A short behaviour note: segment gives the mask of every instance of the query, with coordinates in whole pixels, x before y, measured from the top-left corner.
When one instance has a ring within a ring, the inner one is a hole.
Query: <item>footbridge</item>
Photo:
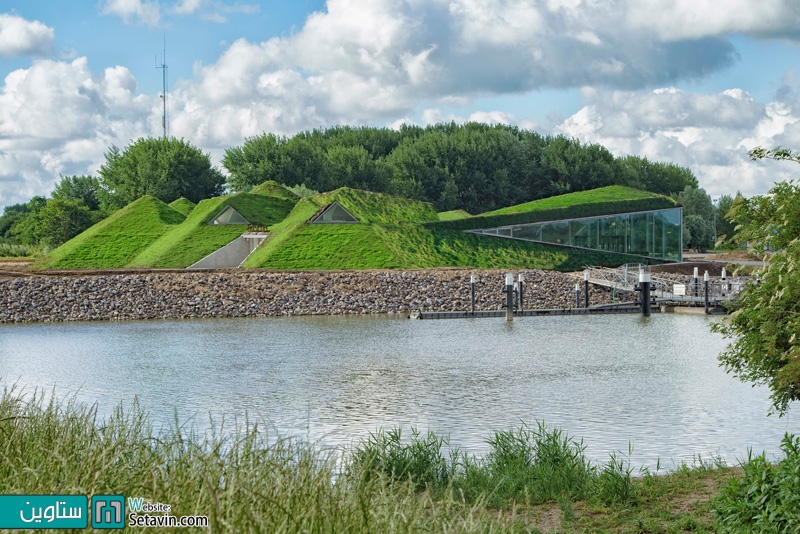
[[[650,274],[651,292],[652,297],[664,301],[697,304],[705,303],[707,287],[709,302],[715,304],[733,299],[742,289],[747,281],[737,277],[733,278],[726,277],[723,269],[723,277],[709,277],[707,286],[705,277],[694,276],[688,283],[681,283],[671,279]],[[604,267],[589,267],[582,273],[582,278],[591,284],[614,289],[618,291],[636,292],[640,273],[645,272],[650,273],[650,266],[638,264],[625,264],[616,269]],[[581,276],[580,272],[575,276]]]

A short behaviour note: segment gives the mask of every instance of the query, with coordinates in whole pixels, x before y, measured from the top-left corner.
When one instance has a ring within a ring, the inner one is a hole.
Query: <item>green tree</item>
[[[57,198],[49,200],[39,211],[34,228],[34,235],[41,244],[54,248],[71,239],[95,223],[97,219],[81,199],[68,200]]]
[[[96,177],[90,176],[62,176],[60,181],[56,186],[51,194],[52,199],[71,200],[82,200],[85,205],[88,209],[93,211],[98,210],[100,205],[98,196],[100,188],[100,182]]]
[[[101,203],[111,209],[118,209],[145,195],[151,195],[167,203],[183,197],[196,203],[203,199],[219,195],[224,191],[225,177],[211,165],[210,157],[186,141],[173,138],[141,138],[122,151],[114,145],[106,155],[106,162],[100,167]]]
[[[273,134],[262,134],[264,135],[247,138],[241,147],[233,147],[226,150],[222,163],[229,174],[228,183],[234,191],[246,191],[257,185],[269,180],[284,184],[283,169],[287,158],[284,152],[287,139]]]
[[[16,223],[27,216],[30,210],[27,204],[21,204],[10,205],[5,207],[2,216],[0,216],[0,238],[13,241],[11,230]]]
[[[46,204],[47,198],[40,196],[35,196],[27,203],[26,208],[25,215],[14,222],[8,232],[13,242],[25,245],[36,245],[38,240],[35,235],[35,226],[38,220],[39,214]]]
[[[617,175],[615,183],[649,191],[664,195],[674,195],[684,191],[687,186],[695,190],[698,186],[698,182],[690,169],[670,163],[652,162],[646,158],[630,155],[617,160]]]
[[[734,219],[739,223],[739,239],[749,240],[760,249],[770,246],[776,249],[769,262],[758,274],[758,281],[747,286],[737,299],[735,311],[726,319],[711,328],[732,338],[732,342],[719,358],[727,371],[742,380],[769,387],[774,409],[782,415],[787,412],[790,402],[800,399],[800,217],[800,186],[791,181],[778,183],[765,195],[736,201],[732,210]],[[769,158],[799,162],[798,154],[784,149],[767,150],[755,149],[749,153],[752,159]]]
[[[688,230],[690,238],[686,246],[690,248],[701,249],[709,248],[714,246],[714,225],[715,209],[709,195],[701,188],[694,188],[688,185],[674,197],[683,207],[683,216],[684,234]]]
[[[734,238],[736,223],[729,215],[734,203],[734,198],[742,198],[741,193],[737,192],[736,197],[729,195],[722,195],[716,204],[716,232],[718,241],[725,241],[730,242]]]
[[[388,181],[381,178],[386,178],[386,174],[379,175],[376,163],[367,150],[360,146],[339,146],[330,147],[327,152],[328,164],[328,169],[331,175],[331,179],[339,186],[344,186],[354,188],[383,192],[388,189]]]

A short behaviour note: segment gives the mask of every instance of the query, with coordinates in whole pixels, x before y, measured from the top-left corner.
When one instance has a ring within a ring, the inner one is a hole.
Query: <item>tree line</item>
[[[54,247],[146,193],[168,203],[183,196],[194,202],[224,193],[245,191],[269,179],[309,193],[329,191],[344,186],[393,194],[432,203],[438,211],[460,209],[476,214],[554,195],[616,184],[673,196],[695,207],[684,214],[696,216],[686,230],[687,246],[712,247],[715,208],[688,168],[635,156],[615,157],[602,145],[586,144],[561,136],[545,136],[513,126],[501,125],[443,123],[425,127],[403,126],[399,129],[342,126],[302,132],[290,137],[267,133],[246,139],[242,145],[227,149],[221,162],[228,176],[213,166],[208,155],[182,139],[141,138],[124,149],[111,146],[97,176],[63,176],[49,197],[34,197],[30,202],[6,207],[0,219],[0,242],[37,246]]]

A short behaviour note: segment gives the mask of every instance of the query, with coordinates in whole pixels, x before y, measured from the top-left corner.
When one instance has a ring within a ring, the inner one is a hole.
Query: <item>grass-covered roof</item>
[[[231,206],[252,224],[267,226],[283,220],[295,204],[295,200],[249,193],[238,193],[204,200],[196,206],[182,224],[173,228],[132,260],[131,266],[175,268],[187,267],[220,248],[245,232],[248,225],[209,225],[208,223],[227,206]]]
[[[504,240],[471,234],[427,224],[440,219],[443,214],[438,214],[427,204],[391,196],[348,189],[341,190],[300,200],[285,220],[271,227],[269,238],[246,260],[245,267],[294,270],[325,269],[418,268],[452,266],[466,266],[480,268],[536,268],[566,270],[580,269],[589,264],[618,264],[627,261],[624,257],[610,253],[575,250],[520,241]],[[336,200],[359,220],[361,224],[307,224],[321,209]],[[464,220],[470,216],[465,211],[444,213],[451,220]]]
[[[149,196],[145,196],[131,203],[59,247],[37,262],[33,268],[66,269],[97,268],[119,268],[127,266],[134,257],[173,228],[185,221],[185,216],[158,199]]]
[[[168,204],[169,206],[178,211],[186,216],[193,210],[196,204],[190,200],[184,197],[182,197]]]
[[[673,198],[617,185],[551,197],[508,207],[467,218],[447,220],[432,224],[440,228],[459,230],[486,228],[508,225],[621,213],[670,208],[678,206]]]

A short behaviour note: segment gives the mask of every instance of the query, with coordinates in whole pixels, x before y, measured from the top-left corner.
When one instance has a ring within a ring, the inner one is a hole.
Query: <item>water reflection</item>
[[[509,325],[501,319],[442,321],[409,321],[354,317],[321,317],[21,325],[0,326],[0,376],[4,381],[77,393],[79,400],[99,403],[100,413],[108,413],[119,401],[130,402],[136,395],[158,424],[171,423],[174,409],[182,420],[192,417],[201,428],[209,418],[262,417],[282,433],[293,433],[329,444],[347,443],[379,427],[412,426],[451,434],[451,444],[480,454],[491,431],[542,419],[586,440],[590,456],[603,461],[609,453],[634,447],[633,464],[654,466],[659,456],[664,464],[720,453],[730,461],[745,455],[748,446],[775,452],[784,431],[800,432],[792,413],[785,419],[767,418],[768,391],[737,382],[717,367],[716,356],[726,345],[720,336],[709,333],[706,317],[666,315],[644,319],[633,316],[519,318]]]

